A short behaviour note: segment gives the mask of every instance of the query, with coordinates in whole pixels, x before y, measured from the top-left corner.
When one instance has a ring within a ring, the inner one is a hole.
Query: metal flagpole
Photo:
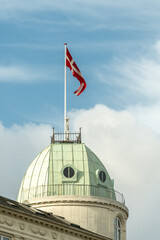
[[[65,140],[67,140],[67,91],[66,87],[67,89],[66,82],[67,84],[66,73],[66,55],[67,43],[63,44],[65,45],[65,58],[64,73],[64,128],[65,136]]]

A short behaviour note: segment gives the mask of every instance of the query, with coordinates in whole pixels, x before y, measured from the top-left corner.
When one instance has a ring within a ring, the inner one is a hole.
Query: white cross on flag
[[[85,81],[79,69],[73,59],[67,47],[66,49],[66,66],[69,67],[72,72],[73,76],[77,78],[78,79],[80,83],[80,87],[74,92],[77,96],[79,95],[85,90],[86,86],[87,86]]]

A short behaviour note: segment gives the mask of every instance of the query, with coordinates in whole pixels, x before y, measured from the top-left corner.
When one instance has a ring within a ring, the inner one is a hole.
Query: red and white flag
[[[73,76],[77,78],[78,79],[80,83],[80,87],[74,92],[77,96],[79,95],[85,90],[86,86],[87,86],[85,81],[79,69],[73,59],[67,47],[66,49],[66,66],[69,67],[72,72]]]

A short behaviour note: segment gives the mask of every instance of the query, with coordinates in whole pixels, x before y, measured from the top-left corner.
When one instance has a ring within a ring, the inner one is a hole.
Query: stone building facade
[[[38,210],[27,205],[19,203],[15,201],[2,197],[0,197],[0,240],[84,240],[82,239],[91,240],[111,240],[111,239],[97,234],[84,229],[77,225],[69,222],[63,218],[59,216],[53,215],[52,213],[48,213]]]

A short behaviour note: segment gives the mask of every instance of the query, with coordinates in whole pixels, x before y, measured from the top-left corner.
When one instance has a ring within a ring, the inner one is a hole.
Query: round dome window
[[[74,176],[75,172],[73,168],[71,167],[66,167],[63,171],[64,176],[68,178],[72,178]]]
[[[100,171],[99,174],[99,179],[103,182],[107,181],[106,180],[106,175],[104,171]]]

